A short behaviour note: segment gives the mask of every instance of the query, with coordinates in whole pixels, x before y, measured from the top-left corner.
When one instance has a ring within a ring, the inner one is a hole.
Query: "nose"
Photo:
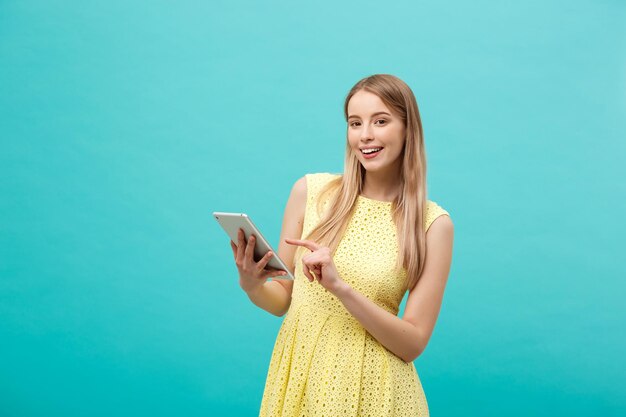
[[[369,141],[373,139],[373,129],[370,125],[365,124],[361,130],[361,140],[365,142]]]

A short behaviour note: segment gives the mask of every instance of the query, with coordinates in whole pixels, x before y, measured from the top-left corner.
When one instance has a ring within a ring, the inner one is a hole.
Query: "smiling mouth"
[[[373,152],[366,153],[361,150],[361,152],[364,157],[364,158],[369,159],[373,158],[380,154],[384,148],[383,147],[379,147],[377,151]]]
[[[370,151],[375,150],[379,151],[383,149],[383,147],[376,147],[378,148],[373,148],[361,149],[362,154],[375,153]],[[367,151],[369,152],[364,152]]]

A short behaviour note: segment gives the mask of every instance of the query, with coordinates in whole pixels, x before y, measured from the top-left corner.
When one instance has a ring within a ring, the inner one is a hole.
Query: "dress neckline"
[[[372,199],[359,194],[358,197],[360,199],[364,201],[375,203],[375,204],[390,205],[392,204],[392,201],[387,201]]]

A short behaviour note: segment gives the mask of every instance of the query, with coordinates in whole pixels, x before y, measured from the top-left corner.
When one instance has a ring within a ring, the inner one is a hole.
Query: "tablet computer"
[[[238,244],[238,229],[243,229],[246,243],[252,233],[256,238],[253,257],[256,263],[269,251],[273,251],[273,255],[265,266],[276,269],[286,271],[288,275],[272,277],[272,279],[276,278],[285,279],[295,279],[293,275],[284,262],[280,258],[277,253],[271,246],[255,225],[247,214],[243,213],[219,212],[213,212],[214,217],[236,245]]]

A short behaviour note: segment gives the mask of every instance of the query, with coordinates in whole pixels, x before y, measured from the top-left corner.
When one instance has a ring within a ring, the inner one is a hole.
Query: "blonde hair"
[[[375,74],[359,80],[349,92],[345,99],[344,108],[345,119],[348,120],[348,104],[353,95],[359,91],[364,90],[377,95],[387,107],[400,116],[406,127],[406,139],[403,151],[399,194],[392,203],[392,217],[396,226],[399,250],[396,268],[406,270],[405,291],[413,289],[422,273],[426,254],[426,248],[424,224],[427,197],[426,180],[426,159],[421,120],[417,103],[414,94],[407,84],[397,77],[387,74]],[[343,175],[330,181],[320,192],[316,209],[319,215],[323,195],[332,193],[328,208],[320,221],[304,239],[310,239],[330,248],[333,255],[336,250],[353,213],[357,198],[362,192],[365,174],[365,170],[346,139],[346,151],[344,171]]]

